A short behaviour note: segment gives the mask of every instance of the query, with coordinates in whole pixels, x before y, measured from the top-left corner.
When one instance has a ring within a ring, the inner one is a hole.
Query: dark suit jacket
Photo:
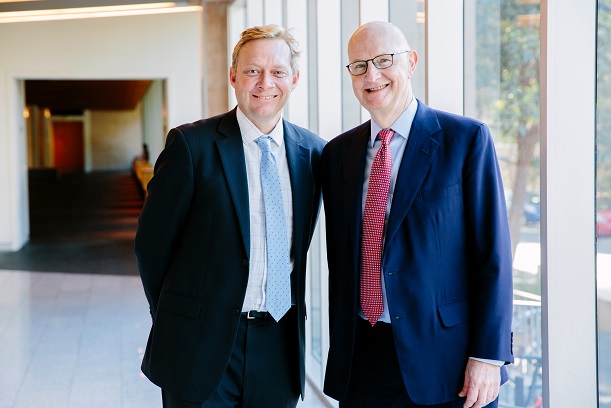
[[[228,363],[237,331],[248,279],[250,241],[248,188],[242,138],[234,110],[225,114],[178,127],[169,132],[165,148],[155,164],[155,174],[148,186],[148,196],[139,219],[135,243],[137,261],[153,322],[141,370],[154,383],[180,398],[193,401],[202,401],[216,388]],[[298,316],[298,344],[294,344],[295,367],[299,365],[302,395],[305,379],[304,356],[305,280],[306,256],[320,207],[319,160],[325,141],[306,130],[283,120],[285,142],[293,197],[293,243],[291,253],[295,266],[292,276],[292,288]]]
[[[398,175],[385,235],[382,263],[395,343],[404,382],[410,398],[417,404],[436,404],[455,399],[462,387],[468,356],[512,362],[511,322],[512,318],[512,265],[510,241],[503,187],[493,143],[487,126],[475,120],[434,110],[419,102]],[[324,392],[339,401],[345,396],[349,382],[354,342],[355,325],[359,309],[359,262],[363,188],[366,146],[370,133],[369,121],[331,140],[324,149],[321,166],[327,233],[330,303],[330,342]]]

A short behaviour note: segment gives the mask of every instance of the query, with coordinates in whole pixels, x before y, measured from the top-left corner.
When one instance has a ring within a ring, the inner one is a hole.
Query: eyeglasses
[[[391,54],[385,54],[379,55],[371,59],[355,61],[351,63],[346,66],[352,76],[359,76],[365,74],[368,68],[368,62],[371,61],[374,66],[378,69],[385,69],[391,67],[393,64],[393,56],[398,54],[407,53],[411,52],[410,50],[403,51]]]

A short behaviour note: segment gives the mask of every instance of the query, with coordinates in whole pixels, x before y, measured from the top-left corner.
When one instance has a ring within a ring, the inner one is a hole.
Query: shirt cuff
[[[505,361],[495,360],[470,357],[470,359],[471,359],[482,362],[498,366],[499,367],[505,365]]]

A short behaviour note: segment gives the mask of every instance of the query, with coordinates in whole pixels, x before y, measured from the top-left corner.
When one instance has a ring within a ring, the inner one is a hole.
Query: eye
[[[274,75],[278,77],[285,77],[289,74],[285,71],[281,70],[277,70],[273,72]]]
[[[361,70],[365,68],[367,64],[365,61],[357,61],[352,64],[352,68],[356,70]]]
[[[248,69],[250,70],[246,70],[245,73],[247,75],[255,75],[259,74],[259,70],[255,69]]]

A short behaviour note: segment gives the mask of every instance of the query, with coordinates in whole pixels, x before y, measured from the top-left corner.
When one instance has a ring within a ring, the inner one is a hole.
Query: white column
[[[463,0],[426,0],[426,54],[427,58],[426,71],[426,103],[434,108],[463,115],[463,18],[458,18],[463,15]]]
[[[259,26],[264,25],[265,21],[264,12],[264,0],[246,0],[246,15],[247,19],[246,23],[246,27]]]
[[[388,1],[372,0],[360,0],[359,4],[361,25],[368,22],[373,21],[389,21],[389,6]]]
[[[329,140],[341,133],[341,120],[342,116],[341,109],[341,76],[342,72],[340,68],[342,60],[341,56],[343,51],[341,45],[341,13],[340,0],[326,0],[323,6],[318,5],[317,10],[318,64],[317,68],[318,72],[318,127],[319,135],[324,139]]]
[[[16,82],[14,100],[18,100],[18,105],[14,106],[13,116],[16,120],[13,128],[17,139],[13,139],[14,146],[13,151],[16,155],[15,159],[18,165],[14,168],[16,172],[15,177],[16,182],[15,186],[18,192],[17,203],[19,207],[17,223],[14,226],[14,237],[13,242],[18,244],[14,247],[19,247],[26,243],[29,238],[30,233],[29,210],[28,175],[27,154],[26,123],[23,114],[23,109],[26,105],[25,88],[25,80],[21,79]]]
[[[284,27],[284,7],[283,0],[264,0],[264,18],[265,24],[276,24]]]
[[[7,177],[0,185],[0,190],[4,197],[1,207],[3,216],[0,220],[3,232],[0,236],[0,250],[18,251],[29,239],[29,214],[27,151],[25,120],[23,116],[23,108],[25,104],[25,90],[24,81],[15,77],[9,77],[6,82],[8,91],[6,100],[10,101],[10,106],[6,129],[8,135],[14,135],[14,137],[5,137],[6,149],[2,149],[5,157],[2,161],[4,164],[0,169]]]
[[[541,167],[542,218],[541,229],[542,254],[543,356],[543,385],[544,407],[597,407],[596,304],[595,265],[595,155],[596,19],[597,1],[541,0]]]
[[[300,45],[301,53],[299,60],[300,72],[300,78],[296,89],[292,92],[291,97],[285,112],[286,119],[297,125],[307,128],[309,124],[309,113],[308,106],[309,102],[308,83],[309,85],[308,58],[308,36],[307,31],[308,27],[307,0],[286,0],[286,17],[285,28],[293,29],[293,33]]]
[[[349,40],[353,34],[360,25],[360,13],[359,0],[341,0],[341,23],[342,37],[341,62],[342,98],[342,130],[346,131],[358,125],[362,122],[362,108],[358,100],[354,95],[351,76],[346,67],[350,62],[348,58],[347,47]]]

